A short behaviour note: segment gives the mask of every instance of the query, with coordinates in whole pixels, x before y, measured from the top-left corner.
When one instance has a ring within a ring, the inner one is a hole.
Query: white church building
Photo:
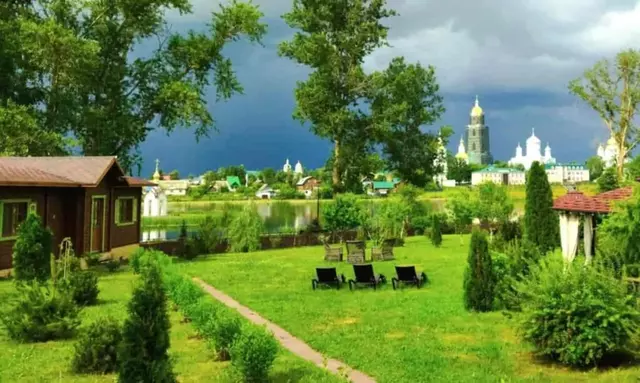
[[[158,217],[167,215],[167,204],[168,206],[167,196],[164,190],[160,187],[147,187],[143,189],[143,206],[142,217]]]
[[[509,161],[509,166],[523,165],[526,170],[529,170],[533,162],[537,161],[540,163],[547,165],[556,163],[556,159],[552,157],[550,145],[547,143],[544,151],[544,155],[541,154],[541,142],[539,138],[535,136],[534,128],[532,130],[532,134],[526,141],[526,151],[524,154],[522,148],[519,143],[516,149],[515,157],[511,158]]]
[[[618,149],[615,137],[612,135],[607,141],[605,145],[599,144],[597,151],[597,156],[601,158],[606,167],[614,166],[617,160],[618,154]]]
[[[283,172],[288,173],[289,173],[293,170],[294,174],[298,175],[299,176],[303,174],[304,170],[302,165],[300,161],[299,160],[293,168],[288,159],[286,159],[285,163],[283,166]]]

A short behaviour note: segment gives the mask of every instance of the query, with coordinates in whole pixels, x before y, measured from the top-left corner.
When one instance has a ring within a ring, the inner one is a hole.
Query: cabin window
[[[2,239],[14,238],[17,234],[18,228],[26,218],[29,211],[35,212],[35,203],[32,203],[28,200],[8,200],[4,201],[0,201],[0,214],[1,218],[0,222],[1,234]]]
[[[137,216],[137,199],[130,197],[121,197],[116,200],[116,212],[115,216],[116,224],[121,225],[127,225],[135,223],[137,220],[136,214]]]

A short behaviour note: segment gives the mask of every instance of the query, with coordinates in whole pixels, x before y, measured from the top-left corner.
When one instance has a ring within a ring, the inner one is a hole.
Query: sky
[[[389,26],[389,47],[379,49],[365,59],[365,70],[371,71],[384,69],[393,57],[404,56],[408,61],[434,66],[446,109],[441,119],[430,129],[434,131],[442,125],[451,125],[455,132],[447,148],[455,153],[477,94],[490,129],[491,150],[496,160],[507,160],[514,155],[518,142],[523,146],[533,129],[544,145],[549,144],[558,162],[583,161],[595,154],[598,143],[607,140],[609,133],[595,112],[567,91],[567,84],[600,59],[612,59],[619,50],[639,47],[640,40],[640,0],[388,0],[388,6],[400,14],[383,22]],[[287,158],[293,163],[299,161],[308,169],[323,166],[330,150],[330,144],[316,137],[291,117],[295,104],[293,93],[297,81],[305,80],[309,70],[277,55],[277,44],[295,34],[280,17],[291,8],[292,0],[253,0],[261,9],[269,29],[262,46],[238,42],[226,48],[224,53],[232,59],[238,77],[246,91],[225,103],[216,103],[213,94],[209,97],[209,107],[216,121],[217,131],[197,143],[192,130],[178,130],[169,135],[161,131],[153,132],[141,148],[144,161],[143,174],[152,173],[157,157],[164,172],[177,169],[183,174],[196,174],[223,166],[242,164],[248,169],[281,168]],[[194,14],[182,15],[167,11],[167,19],[174,31],[201,30],[206,28],[211,12],[219,8],[220,1],[192,0]],[[136,48],[141,52],[152,50],[153,41]]]

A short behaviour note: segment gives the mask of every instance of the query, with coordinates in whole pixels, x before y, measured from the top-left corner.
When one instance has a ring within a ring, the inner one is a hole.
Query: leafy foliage
[[[610,168],[605,169],[601,176],[597,179],[598,189],[600,193],[612,190],[619,188],[619,180],[614,168],[610,166]]]
[[[257,251],[261,246],[261,236],[264,231],[264,224],[254,204],[249,204],[243,208],[241,212],[232,219],[228,228],[227,234],[230,244],[231,251],[238,252]]]
[[[169,345],[169,332],[170,324],[167,312],[167,299],[160,272],[161,268],[157,263],[150,263],[142,272],[141,280],[134,290],[128,306],[129,317],[125,321],[123,329],[123,340],[118,352],[118,359],[119,363],[118,378],[119,382],[138,382],[142,381],[165,382],[175,382],[176,380],[168,353]]]
[[[505,187],[491,183],[484,183],[479,186],[477,200],[477,217],[482,223],[489,224],[492,233],[499,223],[508,221],[512,216],[514,209],[514,205],[508,195]]]
[[[61,289],[71,296],[74,302],[80,306],[88,306],[97,304],[99,291],[98,284],[98,278],[96,274],[90,271],[77,271],[70,275],[67,281],[63,282]]]
[[[244,326],[241,332],[235,339],[231,347],[231,357],[234,368],[242,374],[245,382],[250,382],[255,383],[268,381],[268,373],[276,357],[278,350],[278,345],[272,334],[265,329],[250,325],[252,326]]]
[[[594,366],[607,354],[624,350],[637,335],[640,327],[640,312],[633,296],[628,295],[625,284],[612,276],[607,270],[593,266],[585,267],[578,265],[567,267],[558,259],[547,259],[531,270],[531,276],[520,283],[517,288],[523,298],[522,305],[524,315],[521,324],[523,338],[534,345],[538,354],[548,357],[570,366]]]
[[[65,339],[72,337],[80,323],[78,315],[80,310],[76,305],[71,296],[35,282],[27,282],[16,285],[18,293],[17,298],[10,310],[2,314],[2,321],[10,338],[14,340],[28,342],[45,342],[50,340]]]
[[[341,232],[356,228],[363,222],[363,213],[358,204],[357,198],[352,195],[340,195],[335,198],[333,203],[328,203],[323,205],[322,208],[323,225],[325,229],[331,232]]]
[[[72,362],[72,368],[75,373],[88,373],[105,374],[113,372],[117,370],[118,362],[117,355],[118,347],[122,339],[121,327],[119,322],[111,318],[102,318],[83,330],[77,342],[74,347],[74,356]]]
[[[603,162],[602,158],[596,155],[589,158],[586,162],[586,166],[589,171],[590,181],[597,180],[602,174],[604,170],[605,166],[604,162]]]
[[[625,265],[640,264],[640,252],[638,252],[638,245],[640,242],[640,189],[635,188],[633,195],[629,200],[617,202],[613,212],[603,219],[602,223],[598,227],[596,250],[603,260],[612,267],[620,276]]]
[[[402,238],[405,219],[407,212],[407,206],[403,205],[399,198],[390,198],[371,206],[369,212],[367,228],[371,237],[377,245],[386,239]]]
[[[13,247],[13,262],[12,264],[16,280],[25,281],[33,280],[44,281],[51,277],[51,265],[50,260],[52,249],[52,242],[53,238],[52,233],[49,229],[44,227],[40,218],[34,213],[29,213],[24,221],[19,227],[17,233],[17,238]]]
[[[466,309],[481,312],[491,311],[493,305],[494,298],[495,278],[493,274],[492,260],[489,252],[487,239],[485,234],[478,230],[474,230],[472,234],[468,258],[468,265],[465,271],[464,278],[464,303]]]
[[[526,186],[525,215],[524,213],[524,231],[529,241],[536,244],[541,252],[545,253],[557,247],[559,242],[559,223],[557,214],[553,209],[553,196],[544,167],[541,163],[534,161],[527,175]]]
[[[447,200],[446,205],[447,210],[451,217],[457,233],[462,234],[466,228],[468,228],[472,223],[477,211],[477,203],[471,194],[467,189],[461,189],[461,191],[457,193],[451,198]]]

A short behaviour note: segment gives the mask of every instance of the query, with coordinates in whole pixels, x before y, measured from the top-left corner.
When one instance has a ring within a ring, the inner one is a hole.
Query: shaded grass
[[[4,330],[0,330],[0,382],[114,382],[117,378],[115,374],[103,375],[76,375],[70,371],[74,340],[29,344],[19,344],[7,339]],[[180,382],[219,382],[224,383],[234,381],[228,363],[215,361],[215,355],[197,335],[193,327],[184,321],[180,313],[170,310],[171,331],[171,342],[170,355],[174,362],[174,370]],[[106,316],[111,316],[123,322],[127,315],[126,307],[131,295],[133,283],[136,278],[131,272],[126,271],[100,276],[100,305],[85,308],[82,313],[83,327]],[[273,382],[324,382],[331,383],[339,381],[322,370],[285,351],[280,351],[271,374]],[[0,309],[4,309],[7,301],[15,291],[14,285],[9,281],[0,281]]]
[[[554,365],[545,365],[533,359],[530,347],[520,341],[514,328],[516,323],[498,312],[482,314],[469,313],[464,310],[462,296],[462,279],[466,261],[468,237],[464,237],[462,247],[458,236],[445,236],[442,247],[436,249],[423,237],[408,238],[406,246],[395,249],[397,262],[374,262],[375,271],[392,277],[394,264],[414,264],[428,273],[432,283],[424,289],[407,288],[394,292],[389,284],[378,291],[362,289],[351,293],[348,289],[311,291],[311,283],[315,267],[329,265],[322,260],[324,253],[322,247],[313,247],[267,251],[250,254],[229,254],[212,256],[195,262],[181,265],[185,272],[200,277],[307,342],[317,350],[372,375],[380,382],[498,382],[502,379],[506,382],[636,382],[640,368],[620,368],[603,371],[576,371]],[[352,267],[344,264],[333,264],[350,279],[353,275]]]

